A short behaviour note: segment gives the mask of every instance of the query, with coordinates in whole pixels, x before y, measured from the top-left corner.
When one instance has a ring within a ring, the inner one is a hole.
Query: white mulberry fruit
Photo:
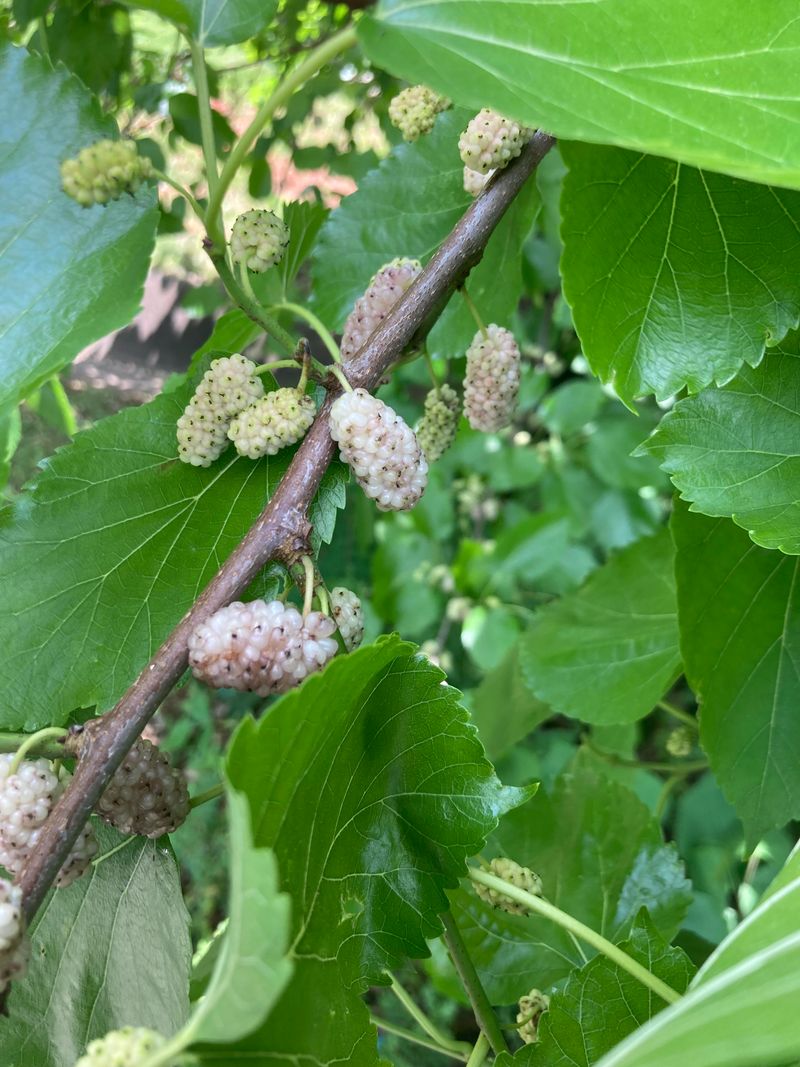
[[[538,1026],[542,1014],[548,1010],[550,1002],[550,997],[535,988],[519,999],[519,1010],[516,1016],[516,1021],[518,1025],[518,1034],[526,1044],[535,1044],[538,1040]]]
[[[234,417],[263,396],[263,385],[259,377],[255,375],[256,365],[250,360],[238,354],[214,360],[204,375],[187,407],[177,422],[178,455],[183,462],[196,466],[207,467],[220,456],[228,444],[228,431]]]
[[[428,133],[433,128],[437,114],[447,109],[452,105],[450,100],[421,85],[415,85],[402,90],[390,102],[388,112],[391,123],[400,130],[405,140],[411,142],[416,141],[420,136]]]
[[[336,627],[333,620],[320,612],[312,612],[304,618],[298,610],[279,601],[256,600],[248,603],[235,602],[218,611],[195,629],[189,639],[189,663],[196,678],[215,688],[229,688],[254,692],[261,696],[283,693],[300,684],[309,674],[322,668],[337,652],[339,646],[333,637]]]
[[[361,600],[354,592],[344,587],[334,587],[330,593],[331,614],[336,623],[345,646],[348,652],[360,646],[364,633],[364,624]]]
[[[393,409],[363,389],[359,389],[339,395],[332,405],[330,412],[331,435],[339,445],[341,459],[349,465],[366,495],[375,501],[380,511],[409,510],[418,502],[427,484],[428,464],[412,430]]]
[[[22,894],[21,889],[5,878],[0,878],[0,954],[6,952],[17,943],[23,933]]]
[[[94,1040],[88,1045],[86,1053],[76,1062],[75,1067],[140,1067],[141,1063],[149,1056],[163,1048],[166,1039],[160,1034],[148,1029],[128,1026],[122,1029],[110,1032],[103,1037]]]
[[[691,754],[696,742],[696,733],[694,729],[687,725],[680,725],[670,732],[666,740],[666,749],[668,754],[676,758],[686,758]]]
[[[233,225],[230,242],[231,256],[234,263],[243,264],[254,273],[264,272],[281,261],[290,240],[290,232],[282,220],[270,211],[263,209],[252,209],[238,216]]]
[[[146,179],[153,175],[152,163],[148,158],[139,155],[135,143],[128,140],[116,140],[103,139],[81,150],[76,157],[65,160],[60,167],[62,187],[65,193],[85,207],[118,199],[125,193],[133,194]]]
[[[534,896],[542,896],[542,885],[540,877],[529,869],[508,858],[500,857],[492,859],[488,864],[482,864],[482,870],[504,880]],[[494,907],[512,914],[521,915],[529,914],[528,908],[507,896],[500,890],[495,889],[473,881],[473,887],[478,897]]]
[[[0,758],[0,864],[13,875],[19,873],[25,864],[40,835],[43,826],[52,808],[65,786],[53,773],[49,763],[46,759],[24,760],[14,774],[9,774],[14,754],[2,754]],[[69,885],[86,871],[98,849],[91,826],[87,825],[83,830],[57,876],[56,885],[62,887]]]
[[[247,408],[234,418],[228,431],[228,436],[239,454],[254,459],[273,454],[301,439],[313,421],[316,409],[313,398],[293,388],[281,388],[271,392]]]
[[[344,327],[340,348],[342,359],[346,361],[357,353],[396,303],[403,296],[422,269],[419,260],[404,258],[397,258],[386,264],[375,274],[363,295],[357,299]]]
[[[424,413],[416,431],[417,439],[428,462],[433,463],[452,445],[457,430],[461,407],[458,395],[449,385],[444,384],[429,391],[424,401]]]
[[[495,174],[495,169],[491,169],[484,173],[474,170],[469,167],[465,166],[463,170],[463,184],[464,190],[472,196],[477,197],[483,190],[490,179]]]
[[[466,354],[467,363],[464,392],[464,411],[472,428],[486,432],[494,432],[510,424],[514,414],[520,382],[520,351],[511,332],[494,324],[490,324],[485,338],[481,330],[477,332]]]
[[[459,149],[462,161],[469,168],[482,174],[486,174],[494,168],[501,168],[521,153],[523,147],[532,137],[533,131],[511,120],[488,108],[483,108],[469,123],[459,139]]]
[[[181,771],[171,766],[168,756],[149,740],[139,738],[129,751],[96,804],[95,811],[102,819],[123,833],[156,838],[175,831],[185,820],[189,811],[189,795],[185,777]],[[93,727],[92,722],[85,727],[74,729],[67,743],[67,749],[79,759],[83,758],[92,743]]]

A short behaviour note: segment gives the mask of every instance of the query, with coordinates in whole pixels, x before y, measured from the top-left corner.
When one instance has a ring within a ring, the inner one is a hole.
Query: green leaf
[[[277,0],[182,0],[182,6],[189,12],[189,24],[195,38],[204,48],[235,44],[256,35],[271,22],[277,9]]]
[[[564,252],[562,264],[565,291],[586,356],[596,374],[614,387],[626,403],[649,392],[664,400],[687,386],[690,392],[729,381],[744,363],[759,364],[766,347],[799,323],[800,303],[796,281],[800,268],[800,195],[696,170],[668,160],[609,148],[573,144],[561,146],[569,168],[562,199]]]
[[[800,1057],[800,1028],[797,1024],[797,1005],[800,1000],[800,935],[797,931],[797,916],[800,903],[800,871],[795,853],[778,879],[779,888],[767,894],[757,908],[735,929],[700,969],[686,996],[632,1036],[625,1043],[600,1061],[599,1067],[678,1067],[687,1063],[702,1063],[704,1067],[785,1067]]]
[[[490,758],[495,761],[552,714],[548,706],[536,698],[526,686],[519,664],[519,645],[517,641],[500,665],[485,675],[479,686],[471,694],[469,704],[472,716],[482,742]]]
[[[692,502],[692,509],[716,517],[729,517],[745,529],[756,544],[795,555],[800,554],[800,395],[800,335],[794,333],[756,369],[745,369],[724,389],[711,389],[680,402],[663,420],[659,428],[642,448],[658,459],[681,493],[682,498]]]
[[[212,1043],[234,1042],[250,1033],[266,1018],[291,977],[293,966],[287,955],[290,920],[290,898],[278,891],[278,872],[273,852],[253,847],[248,806],[245,798],[233,790],[227,791],[231,839],[230,888],[230,917],[212,976],[203,996],[179,1037],[184,1047]]]
[[[209,469],[193,468],[177,460],[175,425],[206,365],[200,362],[189,382],[141,407],[124,410],[77,436],[73,444],[55,454],[25,494],[0,516],[0,591],[5,610],[0,615],[0,634],[9,651],[0,667],[2,728],[29,730],[66,721],[74,708],[107,707],[121,695],[250,527],[291,461],[292,449],[254,463],[227,452]],[[326,474],[310,515],[316,541],[331,539],[336,510],[345,503],[341,469],[336,465]],[[256,595],[275,594],[277,580],[274,569],[266,571]],[[236,339],[241,322],[237,316],[224,320],[218,336]],[[69,664],[66,670],[51,669],[54,663]]]
[[[4,280],[0,295],[0,345],[4,353],[0,405],[21,399],[74,358],[78,351],[101,336],[127,324],[137,312],[155,236],[157,214],[154,189],[150,187],[103,207],[82,208],[60,190],[59,163],[100,138],[118,135],[115,122],[101,116],[99,105],[78,80],[61,67],[55,72],[45,59],[9,45],[0,48],[0,98],[17,101],[5,114],[3,136],[5,149],[0,164],[0,200],[4,205],[0,228],[0,267]]]
[[[638,980],[603,956],[598,956],[570,976],[565,986],[552,996],[549,1009],[541,1018],[538,1029],[539,1041],[519,1052],[510,1062],[532,1067],[591,1067],[601,1056],[663,1009],[666,1004]],[[631,931],[630,938],[618,947],[679,993],[684,993],[694,969],[685,952],[666,943],[643,914]]]
[[[744,822],[748,840],[754,844],[765,831],[800,816],[800,779],[796,773],[800,757],[800,682],[796,666],[800,653],[800,605],[797,600],[798,560],[755,547],[745,533],[725,519],[711,519],[689,513],[685,506],[677,504],[671,526],[677,550],[676,565],[681,642],[687,677],[699,700],[701,741],[721,788]]]
[[[275,849],[283,888],[291,895],[294,975],[265,1028],[205,1061],[227,1064],[242,1056],[260,1067],[284,1062],[287,1057],[327,1064],[337,1061],[367,1067],[378,1064],[375,1035],[360,995],[371,984],[386,984],[385,972],[406,957],[428,956],[427,940],[441,934],[439,914],[448,908],[445,889],[456,887],[468,857],[479,851],[500,814],[527,796],[525,791],[501,787],[453,690],[443,684],[443,674],[394,636],[340,658],[277,703],[259,723],[245,719],[233,739],[227,761],[228,779],[249,798],[256,846]]]
[[[12,404],[7,407],[0,409],[0,493],[6,486],[10,473],[11,463],[21,439],[21,418],[19,408],[16,404]]]
[[[679,926],[692,896],[674,847],[663,843],[659,823],[631,791],[583,764],[577,774],[567,773],[558,779],[550,797],[540,790],[531,801],[504,817],[483,855],[507,855],[537,872],[541,878],[546,898],[614,942],[626,937],[642,906],[662,936],[669,939]],[[595,954],[587,945],[578,946],[567,933],[544,918],[512,916],[483,903],[472,893],[462,889],[451,895],[456,916],[492,1003],[511,1004],[534,984],[545,990]]]
[[[313,249],[319,232],[329,213],[323,204],[297,201],[284,205],[283,219],[290,232],[290,240],[279,268],[283,287],[284,296],[297,275],[298,271]]]
[[[427,261],[473,200],[463,189],[463,167],[455,145],[469,115],[456,111],[440,115],[431,134],[414,143],[401,145],[360,183],[359,190],[344,200],[323,226],[314,253],[314,308],[331,329],[341,328],[357,297],[363,293],[375,272],[394,257],[411,257]],[[492,235],[481,263],[470,273],[469,292],[486,322],[506,323],[516,306],[521,286],[522,247],[541,203],[534,183],[530,181]],[[462,355],[475,334],[475,325],[460,295],[456,293],[429,336],[428,347],[433,356]]]
[[[139,837],[126,838],[99,823],[95,825],[101,850],[89,873],[66,889],[53,891],[31,926],[32,958],[26,978],[12,985],[8,1017],[0,1028],[0,1062],[18,1067],[72,1067],[89,1041],[123,1025],[146,1026],[170,1037],[184,1022],[188,1013],[188,986],[191,958],[188,918],[182,899],[179,872],[172,852],[158,843]]]
[[[489,106],[563,139],[615,144],[758,181],[800,186],[800,148],[786,131],[800,121],[800,95],[791,88],[800,42],[793,0],[774,0],[754,18],[744,18],[739,0],[722,0],[700,11],[691,0],[677,0],[666,9],[647,0],[609,0],[576,6],[539,0],[510,5],[503,0],[467,4],[444,0],[382,0],[376,15],[358,23],[362,45],[373,61],[406,80],[427,84],[467,107]]]
[[[668,531],[663,530],[655,536],[635,542],[612,557],[606,565],[593,573],[579,590],[540,610],[520,644],[520,661],[527,687],[557,712],[599,724],[635,721],[650,712],[680,673],[673,563],[674,553]]]

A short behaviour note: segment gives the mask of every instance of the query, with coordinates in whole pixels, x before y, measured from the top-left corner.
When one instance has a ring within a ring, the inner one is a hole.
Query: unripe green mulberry
[[[523,147],[532,137],[533,131],[512,120],[508,119],[488,108],[483,108],[469,123],[459,140],[459,149],[462,161],[469,168],[482,174],[487,174],[491,169],[505,167],[509,161],[520,155]]]
[[[157,1032],[147,1029],[128,1026],[122,1029],[110,1032],[103,1037],[92,1041],[88,1046],[86,1053],[76,1062],[75,1067],[140,1067],[147,1057],[161,1049],[165,1043],[165,1038]]]
[[[526,1044],[532,1044],[538,1042],[538,1025],[542,1014],[549,1009],[550,997],[535,988],[519,999],[519,1010],[516,1016],[516,1021],[518,1025],[518,1034]]]
[[[512,420],[515,412],[520,380],[520,351],[511,332],[494,324],[489,324],[485,334],[478,330],[466,354],[467,367],[464,388],[464,411],[472,428],[486,432],[494,432],[508,425]]]
[[[389,106],[389,118],[393,125],[400,130],[405,140],[411,142],[416,141],[420,136],[428,133],[433,127],[436,115],[450,107],[452,103],[448,98],[441,96],[424,86],[418,85],[404,89],[393,98]]]
[[[681,725],[672,730],[668,736],[666,742],[666,749],[669,754],[676,758],[685,758],[689,756],[693,750],[696,739],[696,734],[694,730],[687,725]]]
[[[313,421],[316,411],[313,397],[300,393],[296,388],[280,388],[269,393],[234,418],[228,431],[228,436],[239,454],[254,459],[273,454],[301,439]]]
[[[419,260],[404,258],[396,258],[382,267],[373,277],[366,291],[356,302],[345,324],[340,346],[342,358],[345,362],[354,356],[410,286],[422,269]]]
[[[542,896],[542,885],[540,877],[529,869],[508,858],[500,857],[492,859],[488,864],[482,864],[482,870],[508,882],[534,896]],[[511,914],[522,915],[530,914],[528,908],[507,896],[499,889],[492,888],[473,881],[473,887],[478,897],[495,907]]]
[[[290,231],[276,215],[266,209],[253,209],[239,216],[233,224],[230,243],[231,255],[234,263],[243,264],[253,273],[261,273],[275,265],[282,259],[290,239]]]
[[[456,434],[461,407],[458,395],[449,385],[444,384],[428,392],[424,404],[424,413],[416,431],[417,439],[428,462],[433,463],[451,446]]]
[[[221,455],[228,443],[228,430],[234,417],[263,396],[263,384],[255,372],[256,364],[239,354],[213,360],[177,424],[178,453],[181,460],[194,466],[207,467]]]
[[[153,170],[151,161],[146,157],[139,155],[134,142],[127,140],[112,140],[104,139],[81,150],[76,157],[65,160],[60,167],[62,186],[64,192],[84,207],[101,204],[118,199],[125,193],[133,194],[144,180],[152,176]]]

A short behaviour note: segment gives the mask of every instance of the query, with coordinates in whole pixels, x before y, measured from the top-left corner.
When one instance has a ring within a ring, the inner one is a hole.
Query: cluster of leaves
[[[571,5],[388,0],[358,20],[360,51],[340,58],[295,95],[247,161],[250,195],[270,195],[268,154],[279,140],[302,165],[357,176],[360,187],[332,213],[315,201],[284,206],[292,240],[283,266],[254,285],[264,303],[303,303],[335,332],[377,268],[399,254],[427,261],[469,205],[455,142],[474,109],[487,104],[562,139],[508,211],[467,285],[485,320],[513,326],[525,356],[519,413],[510,430],[486,437],[463,426],[413,513],[378,517],[333,465],[309,513],[324,576],[357,589],[368,611],[368,643],[267,708],[242,717],[223,758],[229,826],[229,917],[193,956],[178,864],[171,850],[104,832],[91,878],[51,897],[32,928],[35,966],[13,990],[0,1042],[4,1063],[70,1067],[91,1038],[128,1023],[153,1027],[202,1063],[380,1062],[366,995],[410,960],[424,960],[425,981],[457,1003],[467,999],[440,942],[442,913],[454,916],[487,994],[502,1014],[535,984],[552,996],[537,1042],[496,1061],[548,1067],[788,1064],[797,1060],[800,867],[791,821],[800,819],[796,566],[800,332],[800,152],[791,136],[800,101],[787,90],[800,41],[790,0],[745,19],[731,0],[700,13],[685,0],[662,12],[646,0]],[[150,0],[140,6],[15,3],[1,25],[0,94],[11,100],[4,139],[16,149],[0,159],[3,372],[0,388],[0,458],[7,467],[19,437],[19,403],[49,404],[73,432],[55,375],[85,346],[135,314],[157,232],[171,229],[152,189],[87,212],[58,193],[58,162],[122,123],[149,132],[158,166],[203,137],[180,27],[209,52],[216,150],[223,158],[236,138],[226,105],[274,86],[295,55],[345,23],[345,6],[236,0]],[[212,355],[241,351],[258,340],[258,329],[236,308],[222,315],[188,371],[151,402],[106,418],[56,454],[0,518],[0,635],[7,650],[0,669],[3,730],[27,730],[79,720],[113,705],[242,537],[285,472],[292,450],[253,464],[225,455],[207,472],[176,461],[174,423]],[[602,935],[684,997],[669,1007],[621,966],[542,917],[512,916],[485,905],[460,884],[469,858],[503,853],[537,869],[548,901]],[[345,128],[369,112],[393,152],[349,151],[353,138],[298,148],[298,123],[334,90],[349,96]],[[394,78],[427,83],[456,102],[426,139],[402,146],[384,120]],[[209,785],[216,765],[208,705],[194,690],[166,739]],[[433,374],[455,381],[476,326],[456,293],[427,338]],[[382,395],[413,424],[431,379],[420,360],[400,366]],[[174,844],[197,893],[212,861],[180,834]],[[284,576],[269,566],[249,593],[274,596]],[[194,914],[218,918],[220,886],[213,884]],[[201,836],[221,833],[220,814],[198,813]],[[684,719],[683,749],[675,756],[673,704]]]

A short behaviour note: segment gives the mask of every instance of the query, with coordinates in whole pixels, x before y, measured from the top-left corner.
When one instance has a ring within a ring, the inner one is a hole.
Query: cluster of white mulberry
[[[162,1035],[149,1029],[128,1026],[122,1029],[110,1032],[103,1037],[94,1040],[88,1045],[86,1053],[76,1062],[75,1067],[140,1067],[150,1056],[163,1048],[166,1042]]]
[[[300,684],[308,675],[321,669],[339,650],[334,635],[338,627],[344,645],[349,652],[360,644],[364,631],[362,607],[359,598],[349,590],[337,586],[331,593],[331,616],[316,610],[303,615],[294,607],[279,601],[234,602],[219,610],[195,628],[189,639],[189,662],[195,677],[212,687],[254,692],[263,697],[284,693]]]
[[[498,857],[482,865],[482,870],[499,878],[534,896],[542,896],[543,889],[541,880],[536,873],[506,857]],[[527,915],[529,912],[527,907],[507,896],[500,890],[474,882],[473,889],[478,897],[494,907],[512,914]]]
[[[300,439],[313,421],[315,410],[314,400],[297,389],[281,388],[266,394],[255,363],[239,354],[214,359],[206,372],[177,424],[178,455],[181,460],[194,466],[208,467],[232,441],[239,454],[254,459],[275,453]]]
[[[356,355],[421,271],[421,263],[416,259],[396,258],[383,266],[373,277],[363,295],[357,299],[352,310],[345,323],[340,346],[341,356],[345,363]]]
[[[22,897],[21,890],[6,879],[0,877],[0,994],[4,993],[13,980],[19,978],[24,974],[30,952],[30,945],[26,934],[22,906]]]
[[[428,133],[432,129],[437,115],[451,106],[450,100],[421,85],[405,88],[393,98],[389,105],[388,115],[393,125],[399,129],[406,141],[416,141],[420,136]]]

